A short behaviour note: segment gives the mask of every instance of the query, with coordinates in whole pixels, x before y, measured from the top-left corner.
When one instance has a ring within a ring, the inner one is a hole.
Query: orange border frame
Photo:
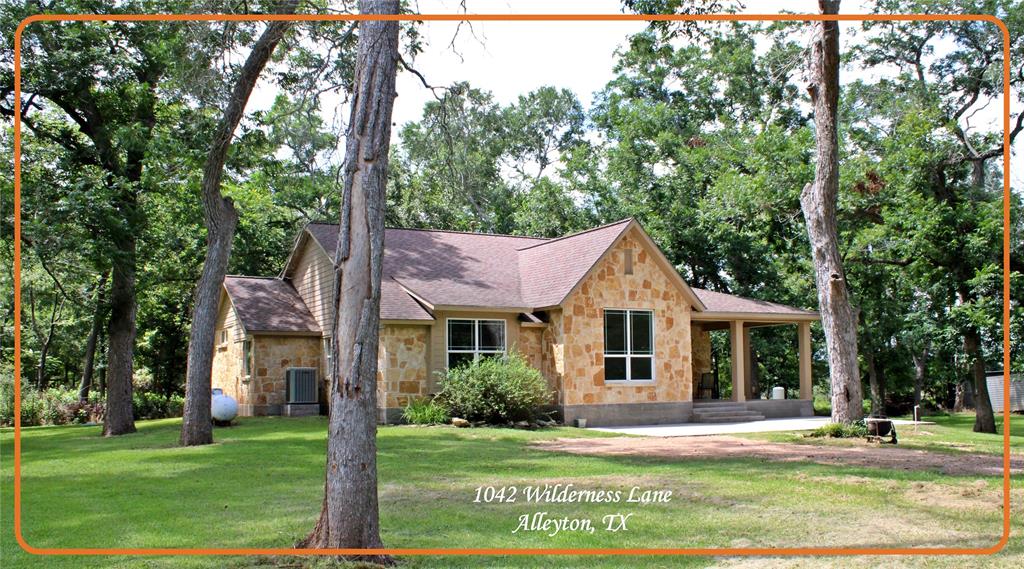
[[[42,555],[335,555],[693,555],[701,556],[894,555],[984,555],[997,553],[1008,543],[1010,532],[1010,411],[1009,407],[1010,329],[1009,281],[1010,219],[1010,155],[1009,140],[1010,102],[1010,31],[999,18],[991,15],[915,14],[885,15],[846,14],[842,15],[801,14],[726,14],[698,15],[573,14],[471,15],[436,14],[426,15],[297,15],[147,14],[89,15],[41,14],[26,17],[16,29],[14,51],[15,114],[14,125],[14,373],[15,399],[14,525],[17,542],[28,553]],[[1003,182],[1003,342],[1004,346],[1003,473],[1003,533],[997,544],[984,548],[838,548],[818,547],[752,548],[587,548],[392,548],[358,549],[225,548],[36,548],[27,543],[22,534],[21,513],[21,426],[20,422],[21,292],[21,42],[24,29],[33,22],[59,21],[276,21],[353,21],[376,20],[407,21],[798,21],[984,21],[996,24],[1003,34],[1003,99],[1004,123],[1003,146],[1004,171]]]

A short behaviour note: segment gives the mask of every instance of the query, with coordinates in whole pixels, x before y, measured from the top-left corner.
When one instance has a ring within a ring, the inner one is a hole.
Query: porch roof
[[[818,312],[812,311],[772,302],[733,295],[697,288],[692,289],[708,309],[700,312],[695,311],[690,315],[693,321],[728,321],[739,320],[764,323],[782,323],[816,321],[820,317]]]

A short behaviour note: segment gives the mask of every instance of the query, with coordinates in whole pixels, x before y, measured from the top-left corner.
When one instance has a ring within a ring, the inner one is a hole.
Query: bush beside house
[[[543,406],[551,402],[552,393],[541,373],[530,365],[521,353],[511,352],[503,358],[484,358],[447,371],[440,380],[441,391],[434,400],[452,416],[475,422],[479,421],[495,424],[504,424],[537,418]]]

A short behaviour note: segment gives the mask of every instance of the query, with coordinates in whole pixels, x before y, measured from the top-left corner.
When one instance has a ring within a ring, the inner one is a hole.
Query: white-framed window
[[[227,343],[228,335],[227,329],[221,329],[220,332],[220,342],[221,344],[225,344]]]
[[[654,380],[654,320],[653,311],[647,310],[617,309],[604,309],[604,352],[605,382],[633,382]]]
[[[497,319],[448,319],[446,332],[447,360],[447,367],[451,369],[476,360],[483,357],[502,355],[506,352],[506,321]]]
[[[252,340],[243,340],[242,351],[242,360],[243,376],[247,379],[251,377],[252,367]]]

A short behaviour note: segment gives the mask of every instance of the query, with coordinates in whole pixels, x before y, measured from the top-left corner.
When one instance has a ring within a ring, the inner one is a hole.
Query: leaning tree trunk
[[[193,314],[187,359],[186,392],[180,443],[186,446],[209,444],[213,442],[211,407],[211,376],[217,314],[221,291],[229,259],[238,216],[231,199],[221,195],[221,184],[228,151],[235,131],[243,115],[248,100],[263,69],[291,24],[286,21],[272,21],[254,45],[242,68],[214,136],[204,168],[201,193],[207,237],[207,247],[202,272],[194,294]],[[289,0],[283,7],[283,13],[293,13],[298,0]]]
[[[83,357],[82,370],[78,392],[78,398],[80,402],[87,402],[92,385],[94,370],[96,348],[103,323],[104,305],[104,293],[106,282],[109,277],[109,271],[103,273],[96,288],[94,314]]]
[[[110,317],[108,327],[108,353],[106,377],[107,396],[103,430],[104,436],[113,436],[135,432],[132,404],[133,357],[136,332],[135,260],[136,240],[134,236],[127,236],[121,244],[121,249],[113,264],[112,271],[110,306]]]
[[[376,461],[376,388],[380,287],[384,233],[385,187],[398,55],[398,22],[369,20],[359,23],[359,38],[346,152],[340,229],[335,259],[334,314],[330,386],[330,412],[324,502],[316,527],[298,546],[316,548],[380,548]],[[399,0],[360,0],[359,7],[362,14],[398,14]]]
[[[828,353],[832,398],[832,420],[849,424],[863,417],[862,394],[858,367],[856,317],[850,301],[838,243],[836,216],[838,189],[838,148],[837,115],[839,91],[839,27],[837,21],[822,21],[816,26],[819,32],[812,44],[809,92],[813,101],[816,145],[816,166],[814,182],[806,186],[800,197],[812,251],[821,317]],[[839,0],[818,0],[823,14],[837,14],[839,6]]]

